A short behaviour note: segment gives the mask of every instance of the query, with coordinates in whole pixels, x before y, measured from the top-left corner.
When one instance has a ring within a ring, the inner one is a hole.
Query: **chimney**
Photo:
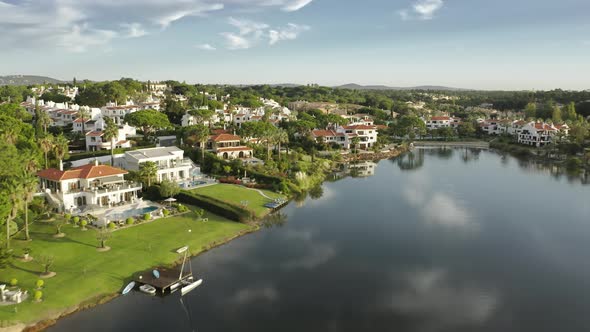
[[[99,166],[99,162],[98,159],[95,159],[94,164],[94,166]]]
[[[59,170],[62,171],[63,171],[63,162],[61,159],[59,162]]]

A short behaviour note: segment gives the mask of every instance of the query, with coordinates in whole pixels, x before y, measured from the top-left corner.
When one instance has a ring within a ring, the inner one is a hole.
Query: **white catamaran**
[[[179,277],[179,283],[183,285],[181,289],[181,297],[193,290],[197,287],[202,284],[203,280],[200,279],[194,282],[192,277],[188,278],[190,280],[182,280],[182,276],[184,271],[184,269],[188,256],[189,250],[188,246],[185,246],[177,250],[178,253],[184,253],[184,256]],[[188,264],[192,276],[192,266],[189,259]]]

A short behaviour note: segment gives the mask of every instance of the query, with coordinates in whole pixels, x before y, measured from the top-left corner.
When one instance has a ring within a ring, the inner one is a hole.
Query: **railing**
[[[85,192],[90,193],[105,194],[103,193],[116,192],[121,190],[136,189],[141,189],[142,187],[141,183],[131,182],[122,182],[119,184],[114,184],[107,187],[82,188],[69,189],[67,192],[56,192],[52,189],[52,193],[56,193],[61,195],[68,194],[73,194]]]

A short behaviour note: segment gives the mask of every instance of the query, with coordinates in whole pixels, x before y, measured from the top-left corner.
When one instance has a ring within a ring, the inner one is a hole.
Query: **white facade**
[[[339,144],[342,148],[347,149],[353,148],[353,138],[358,137],[359,139],[358,148],[363,149],[367,149],[372,147],[377,143],[378,133],[377,127],[372,125],[354,125],[348,126],[340,127],[335,130],[316,130],[312,131],[312,136],[318,143],[321,138],[326,144],[335,143]]]
[[[88,205],[93,205],[101,207],[109,207],[124,203],[131,203],[137,201],[137,196],[142,188],[141,184],[125,181],[123,176],[128,172],[109,166],[96,164],[90,164],[65,171],[54,169],[47,169],[39,172],[38,175],[40,179],[40,188],[46,195],[50,203],[61,212],[75,212]]]
[[[142,163],[148,162],[152,162],[156,163],[158,167],[157,178],[157,183],[164,180],[177,181],[183,181],[199,175],[198,170],[190,159],[184,157],[184,151],[174,146],[172,147],[161,147],[129,151],[125,152],[124,163],[124,168],[128,170],[139,171]]]

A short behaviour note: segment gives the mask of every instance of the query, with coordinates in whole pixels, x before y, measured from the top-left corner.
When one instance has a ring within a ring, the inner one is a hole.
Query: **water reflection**
[[[394,290],[390,301],[391,309],[397,313],[420,318],[418,330],[431,331],[451,330],[458,327],[467,326],[477,327],[491,318],[498,304],[498,297],[496,293],[469,285],[458,285],[450,280],[448,270],[431,268],[406,272],[396,276],[394,283],[394,287],[399,289]]]
[[[284,226],[287,222],[288,218],[287,214],[286,214],[281,211],[278,211],[268,215],[263,219],[261,223],[263,227],[267,228],[280,227]]]
[[[424,165],[424,161],[425,149],[416,149],[391,160],[397,164],[400,170],[416,170],[420,168]]]

